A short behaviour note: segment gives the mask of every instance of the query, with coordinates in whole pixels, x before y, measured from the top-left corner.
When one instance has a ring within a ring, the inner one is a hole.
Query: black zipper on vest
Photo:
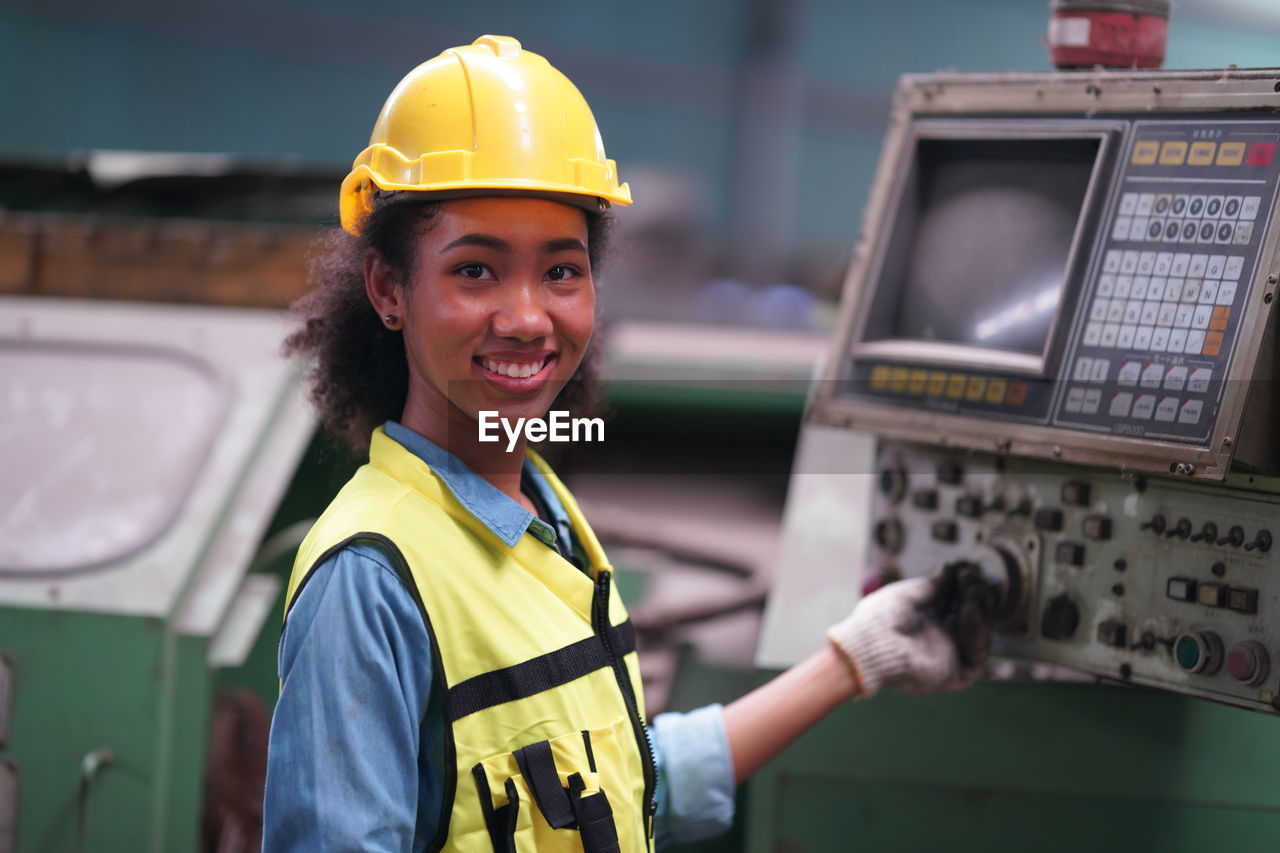
[[[623,657],[616,655],[609,639],[609,585],[611,574],[609,570],[600,570],[597,575],[593,600],[593,627],[604,648],[617,680],[633,729],[637,745],[641,753],[644,782],[643,821],[646,837],[653,838],[654,828],[656,774],[653,748],[646,726],[640,716],[631,681]]]

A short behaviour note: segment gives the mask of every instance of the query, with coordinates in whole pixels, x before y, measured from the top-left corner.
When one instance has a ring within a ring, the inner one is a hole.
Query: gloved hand
[[[967,564],[951,564],[931,578],[915,578],[888,584],[860,601],[850,616],[827,631],[828,639],[853,670],[859,685],[858,698],[870,697],[887,684],[911,695],[960,690],[974,683],[985,669],[995,591]]]

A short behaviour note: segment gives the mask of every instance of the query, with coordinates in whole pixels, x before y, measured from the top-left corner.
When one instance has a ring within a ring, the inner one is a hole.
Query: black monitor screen
[[[1068,256],[1101,142],[1091,138],[962,139],[928,138],[917,140],[915,158],[901,198],[863,340],[924,340],[1041,355],[1064,285]]]

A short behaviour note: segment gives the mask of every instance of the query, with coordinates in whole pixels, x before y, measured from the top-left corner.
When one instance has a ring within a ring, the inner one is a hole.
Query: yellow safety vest
[[[289,607],[317,564],[352,541],[377,541],[394,555],[420,606],[432,641],[434,675],[446,689],[446,768],[444,817],[431,851],[569,851],[635,853],[651,851],[655,772],[647,734],[634,636],[625,608],[616,593],[608,559],[569,492],[540,457],[529,454],[564,506],[590,564],[588,576],[529,534],[510,548],[462,506],[424,461],[378,430],[373,435],[369,463],[361,467],[313,527],[298,553],[286,598]]]

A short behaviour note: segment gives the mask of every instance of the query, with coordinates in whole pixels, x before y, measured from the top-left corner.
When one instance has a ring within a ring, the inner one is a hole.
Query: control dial
[[[1223,661],[1223,648],[1221,640],[1216,633],[1206,631],[1183,634],[1177,639],[1174,646],[1174,657],[1180,667],[1189,672],[1210,675],[1218,671]]]
[[[1078,627],[1080,620],[1079,608],[1066,594],[1059,594],[1048,601],[1042,614],[1041,623],[1041,635],[1048,639],[1062,641],[1070,638],[1075,632]]]

